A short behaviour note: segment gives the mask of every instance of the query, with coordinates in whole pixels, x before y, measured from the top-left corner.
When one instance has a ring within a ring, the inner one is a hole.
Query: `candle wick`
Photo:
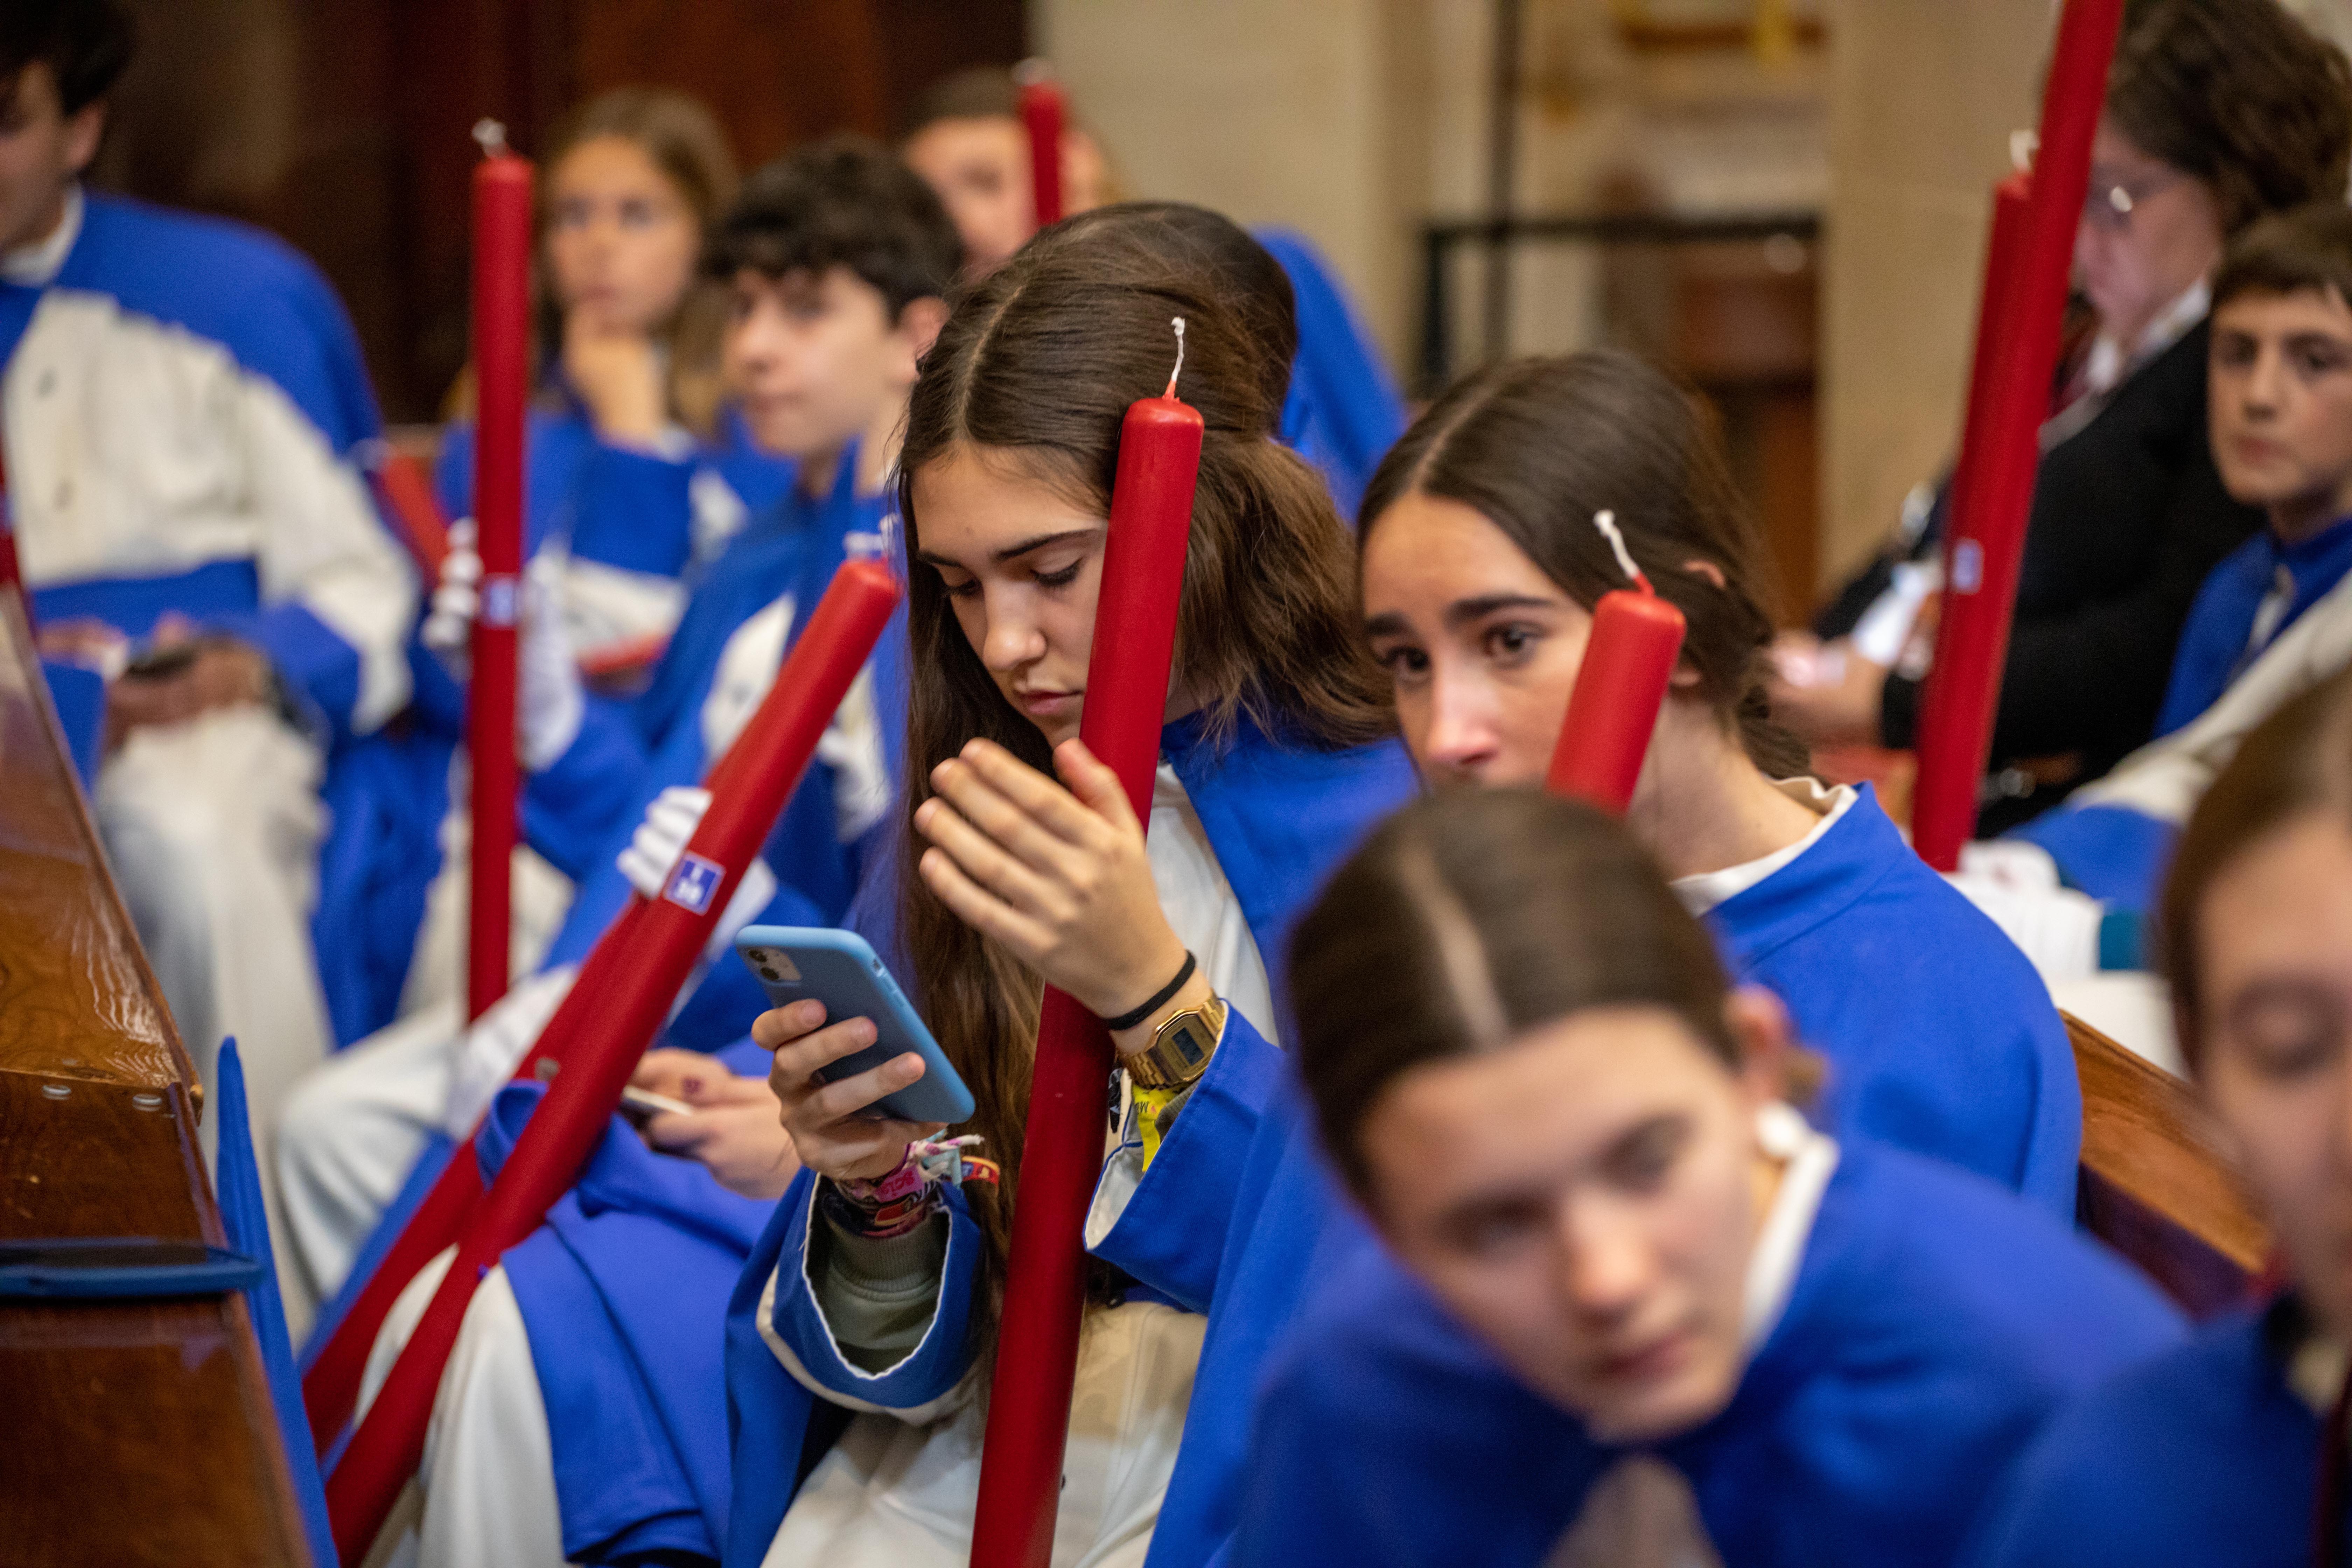
[[[497,157],[505,155],[509,152],[506,128],[502,122],[495,119],[485,117],[475,123],[471,133],[481,148],[485,157]]]
[[[1606,537],[1624,574],[1646,594],[1654,594],[1654,589],[1634,562],[1616,523],[1612,510],[1604,508],[1594,514],[1593,521],[1596,528]]]
[[[1171,318],[1176,340],[1177,351],[1175,363],[1163,396],[1174,398],[1184,359],[1186,321],[1181,316]]]

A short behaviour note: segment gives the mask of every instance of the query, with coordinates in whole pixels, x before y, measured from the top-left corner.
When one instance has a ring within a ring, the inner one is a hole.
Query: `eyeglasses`
[[[2101,177],[2095,170],[2086,194],[2083,216],[2086,223],[2115,232],[2128,229],[2134,211],[2143,203],[2176,184],[2186,176],[2168,174],[2137,181],[2121,181]]]

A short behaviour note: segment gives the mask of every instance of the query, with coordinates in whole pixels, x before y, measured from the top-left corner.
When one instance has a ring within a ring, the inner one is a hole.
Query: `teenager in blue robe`
[[[1822,1124],[1954,1162],[2071,1218],[2081,1110],[2070,1046],[2047,994],[2021,952],[1905,846],[1869,788],[1828,790],[1803,776],[1805,753],[1763,717],[1762,662],[1772,623],[1756,597],[1758,542],[1724,476],[1722,453],[1675,387],[1627,355],[1600,353],[1502,365],[1468,379],[1424,415],[1375,475],[1360,527],[1362,605],[1375,655],[1394,673],[1403,734],[1423,773],[1437,783],[1523,784],[1545,777],[1597,602],[1638,571],[1687,621],[1680,660],[1626,816],[1674,877],[1677,892],[1713,929],[1737,977],[1770,987],[1790,1007],[1798,1036],[1827,1058]]]
[[[2330,369],[2305,357],[2321,342],[2352,353],[2352,322],[2335,292],[2336,275],[2352,275],[2352,226],[2326,203],[2262,220],[2232,242],[2214,279],[2209,405],[2215,465],[2232,500],[2263,509],[2265,524],[2217,566],[2200,586],[2176,650],[2155,742],[2016,836],[2047,850],[2064,886],[2079,889],[2136,921],[2152,913],[2164,868],[2196,799],[2243,735],[2283,703],[2352,659],[2352,476],[2341,412],[2324,394]]]
[[[1193,1136],[1227,1147],[1279,1071],[1280,945],[1290,915],[1355,837],[1414,790],[1378,679],[1353,632],[1344,531],[1307,464],[1273,440],[1283,382],[1221,271],[1188,248],[1133,244],[1138,213],[1090,215],[1033,243],[968,297],[927,362],[911,406],[904,463],[913,680],[938,695],[910,723],[904,858],[887,952],[981,1103],[964,1127],[992,1161],[1020,1157],[1021,1109],[996,1087],[1033,1039],[1027,1003],[980,942],[984,928],[1021,963],[1111,1020],[1126,1062],[1177,1018],[1215,1039],[1206,1069],[1181,1090],[1126,1069],[1129,1108],[1088,1228],[1096,1256],[1129,1272],[1095,1289],[1077,1376],[1059,1534],[1070,1550],[1106,1549],[1180,1520],[1160,1490],[1203,1426],[1202,1409],[1243,1399],[1247,1363],[1195,1354],[1207,1295],[1102,1238],[1128,1229],[1118,1213]],[[908,1141],[940,1130],[840,1114],[889,1085],[902,1060],[819,1091],[813,1073],[859,1038],[857,1020],[812,1024],[789,1009],[762,1016],[754,1037],[778,1052],[772,1078],[804,1167],[739,1284],[730,1312],[730,1370],[737,1485],[727,1560],[811,1552],[838,1563],[962,1562],[975,1493],[982,1387],[965,1382],[989,1341],[1006,1217],[999,1196],[951,1182],[929,1187],[908,1220],[884,1216],[860,1183],[906,1165]],[[1102,768],[1075,746],[1108,495],[1076,496],[1037,473],[1073,472],[1105,489],[1126,404],[1166,384],[1171,315],[1187,324],[1179,392],[1207,422],[1172,684],[1179,713],[1164,729],[1148,844]],[[1052,952],[974,890],[992,855],[1013,854],[1042,878],[1040,830],[1112,859],[1101,880],[1055,916]],[[1241,1169],[1238,1149],[1197,1193],[1214,1251]],[[852,1309],[852,1271],[887,1275],[888,1322]],[[971,446],[1050,457],[972,459]],[[990,1003],[946,978],[970,973]]]
[[[2352,970],[2352,677],[2341,673],[2293,700],[2249,734],[2189,818],[2159,909],[2170,998],[2187,1068],[2275,1239],[2276,1298],[2207,1326],[2189,1346],[2117,1376],[2063,1412],[2022,1458],[1987,1521],[1970,1561],[1981,1568],[2215,1563],[2275,1568],[2342,1562],[2352,1544],[2352,1520],[2319,1514],[2323,1484],[2342,1508],[2346,1476],[2326,1474],[2328,1412],[2340,1417],[2352,1343],[2352,1266],[2341,1243],[2341,1128],[2352,1050],[2344,979]]]
[[[0,372],[10,531],[45,656],[103,669],[113,747],[97,770],[91,805],[121,889],[180,1031],[205,1083],[223,1037],[238,1037],[256,1124],[265,1143],[289,1086],[331,1044],[310,913],[341,904],[349,889],[320,878],[328,801],[348,779],[347,762],[407,700],[404,645],[416,600],[415,574],[374,509],[354,453],[379,427],[357,340],[339,300],[312,264],[280,241],[245,226],[89,193],[79,183],[101,138],[108,94],[134,50],[122,7],[91,7],[68,24],[54,8],[16,6],[0,41],[0,76],[13,156],[0,184]]]
[[[1633,837],[1588,805],[1516,790],[1439,795],[1392,819],[1336,877],[1293,942],[1299,1065],[1322,1141],[1380,1237],[1337,1249],[1268,1361],[1228,1561],[1234,1564],[1615,1562],[1629,1504],[1660,1559],[1760,1565],[1949,1563],[1989,1488],[2053,1406],[2107,1371],[2179,1342],[2179,1320],[2146,1282],[2011,1193],[1942,1163],[1811,1129],[1781,1100],[1793,1049],[1781,1009],[1759,993],[1728,991],[1709,943]]]
[[[1803,763],[1752,716],[1757,658],[1772,624],[1752,597],[1753,532],[1719,498],[1729,489],[1688,405],[1660,376],[1619,355],[1508,365],[1473,379],[1426,415],[1373,477],[1360,537],[1364,618],[1374,655],[1392,672],[1403,736],[1424,776],[1448,785],[1530,784],[1543,777],[1581,656],[1586,606],[1626,578],[1592,514],[1609,502],[1633,559],[1688,618],[1684,676],[1659,724],[1627,819],[1677,875],[1676,891],[1706,922],[1738,977],[1771,988],[1828,1064],[1822,1125],[1872,1134],[1964,1165],[2071,1218],[2081,1102],[2063,1028],[2032,970],[1999,931],[1919,863],[1864,790],[1830,792],[1799,777]],[[1155,1568],[1189,1568],[1212,1561],[1235,1526],[1264,1355],[1355,1228],[1328,1181],[1298,1099],[1272,1060],[1244,1078],[1239,1055],[1217,1062],[1097,1254],[1211,1315],[1192,1413],[1150,1560]]]

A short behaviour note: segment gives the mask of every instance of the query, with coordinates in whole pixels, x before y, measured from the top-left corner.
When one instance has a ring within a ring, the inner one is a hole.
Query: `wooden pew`
[[[2242,1303],[2270,1252],[2270,1235],[2224,1152],[2210,1114],[2191,1089],[2070,1015],[2063,1014],[2074,1048],[2084,1107],[2077,1214],[2081,1225],[2146,1271],[2192,1315],[2205,1318]]]
[[[223,1226],[196,1142],[200,1090],[113,885],[55,723],[18,595],[0,585],[0,1242],[82,1237],[138,1237],[224,1244]],[[253,1328],[241,1294],[141,1300],[0,1303],[0,1563],[309,1564],[310,1557]]]

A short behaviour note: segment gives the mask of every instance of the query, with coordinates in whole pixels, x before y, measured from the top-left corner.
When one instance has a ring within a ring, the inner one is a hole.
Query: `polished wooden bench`
[[[2242,1302],[2270,1252],[2270,1235],[2224,1151],[2210,1113],[2191,1088],[2073,1016],[2063,1014],[2074,1049],[2084,1107],[2077,1215],[2082,1226],[2141,1268],[2194,1316],[2207,1317]]]
[[[113,885],[58,731],[17,595],[0,585],[0,1241],[83,1237],[138,1237],[224,1244],[223,1227],[197,1143],[200,1091]],[[306,1564],[310,1561],[253,1328],[240,1294],[152,1300],[37,1303],[0,1300],[0,1564]]]

